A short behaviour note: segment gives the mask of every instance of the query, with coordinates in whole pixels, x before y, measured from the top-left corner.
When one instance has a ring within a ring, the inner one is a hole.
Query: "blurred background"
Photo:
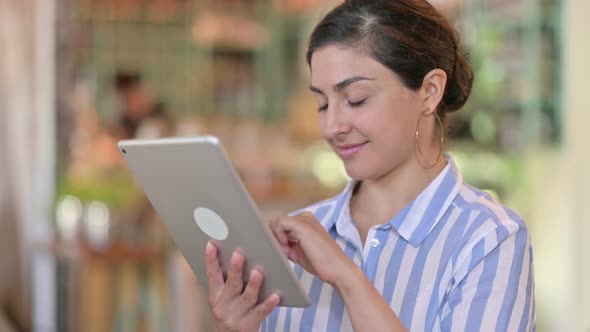
[[[307,38],[317,20],[339,1],[309,0],[0,0],[0,331],[208,331],[209,325],[207,302],[201,287],[121,160],[115,144],[120,139],[215,134],[219,137],[265,217],[289,212],[340,191],[347,179],[339,160],[321,140],[317,127],[315,98],[308,92],[309,72],[303,59]],[[528,223],[534,246],[538,331],[590,331],[590,101],[586,89],[590,75],[590,0],[432,0],[462,34],[463,44],[476,73],[473,94],[465,108],[451,117],[448,148],[468,182],[489,192],[519,212]]]

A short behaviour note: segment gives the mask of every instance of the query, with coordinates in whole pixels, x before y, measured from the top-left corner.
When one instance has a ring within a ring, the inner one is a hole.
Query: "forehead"
[[[376,80],[392,79],[392,73],[389,69],[360,50],[355,48],[338,45],[328,45],[315,51],[311,59],[311,75],[312,85],[333,84],[355,76],[362,76],[374,78]]]

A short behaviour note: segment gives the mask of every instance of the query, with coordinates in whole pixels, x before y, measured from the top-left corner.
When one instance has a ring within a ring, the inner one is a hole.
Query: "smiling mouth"
[[[356,144],[336,145],[336,148],[339,156],[343,159],[350,159],[357,155],[365,146],[368,142],[363,142],[365,143]]]

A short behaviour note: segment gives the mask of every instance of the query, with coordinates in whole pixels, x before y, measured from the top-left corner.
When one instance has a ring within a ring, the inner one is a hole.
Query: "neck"
[[[352,215],[356,223],[362,238],[372,226],[386,223],[399,213],[421,193],[442,171],[446,165],[446,161],[442,154],[436,164],[431,168],[426,169],[415,159],[410,160],[383,176],[375,179],[370,179],[364,180],[352,198],[350,205]]]

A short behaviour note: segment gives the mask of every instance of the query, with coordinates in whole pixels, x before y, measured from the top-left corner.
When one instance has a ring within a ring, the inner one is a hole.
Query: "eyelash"
[[[366,98],[359,101],[355,102],[347,101],[349,102],[347,102],[349,106],[354,108],[362,106],[368,98]],[[328,106],[328,104],[325,105],[320,107],[319,110],[320,112],[323,111],[327,110]]]

